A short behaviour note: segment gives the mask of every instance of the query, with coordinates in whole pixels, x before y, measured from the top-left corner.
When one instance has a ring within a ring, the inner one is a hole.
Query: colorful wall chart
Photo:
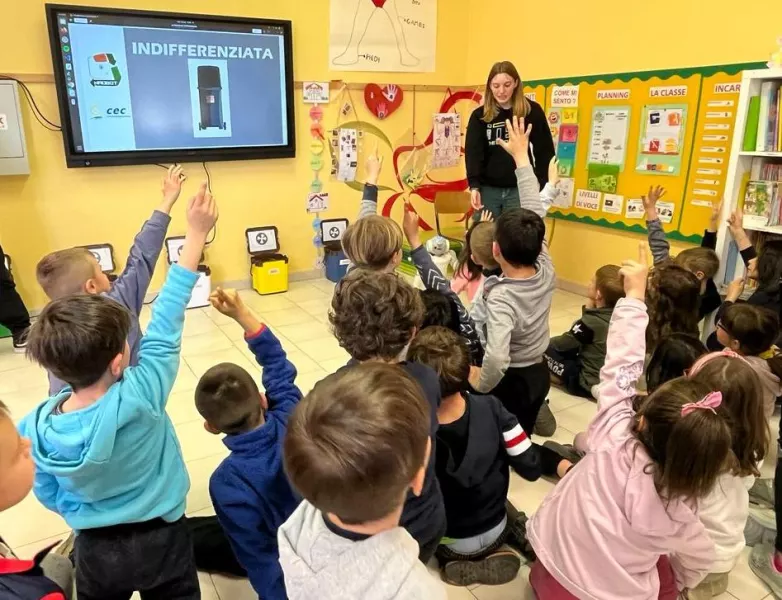
[[[653,185],[664,185],[669,192],[657,209],[671,239],[698,244],[709,219],[712,204],[720,201],[723,194],[743,70],[763,68],[762,62],[564,78],[525,82],[525,93],[545,107],[560,163],[560,194],[548,215],[556,218],[645,234],[645,217],[640,197]]]

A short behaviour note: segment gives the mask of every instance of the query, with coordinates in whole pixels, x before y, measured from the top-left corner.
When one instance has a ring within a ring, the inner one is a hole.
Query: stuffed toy
[[[450,243],[445,237],[437,235],[427,240],[425,244],[425,248],[432,257],[435,264],[446,278],[450,278],[458,263],[458,259],[456,253],[450,249]],[[414,280],[414,287],[421,289],[426,289],[420,277],[417,273]]]

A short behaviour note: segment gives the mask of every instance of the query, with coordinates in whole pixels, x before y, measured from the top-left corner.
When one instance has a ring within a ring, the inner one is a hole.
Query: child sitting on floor
[[[51,547],[40,553],[32,560],[19,560],[0,537],[0,597],[21,600],[70,600],[73,586],[73,570],[70,561],[64,556],[51,553]],[[35,472],[35,466],[31,454],[31,443],[29,439],[21,437],[16,429],[5,404],[0,401],[0,480],[2,484],[0,491],[0,513],[22,502],[32,489]]]
[[[483,356],[483,351],[475,324],[456,293],[449,286],[447,281],[436,265],[420,240],[419,229],[419,218],[410,204],[406,204],[403,220],[403,230],[411,249],[411,257],[428,292],[438,292],[447,300],[452,312],[456,312],[456,319],[458,323],[458,332],[464,339],[468,345],[470,352],[472,364],[481,364]],[[425,298],[432,295],[424,293],[421,297]]]
[[[406,360],[409,345],[422,322],[423,306],[419,293],[409,283],[393,274],[356,268],[350,271],[336,286],[329,316],[335,336],[341,345],[352,357],[351,363],[379,361],[397,364],[419,384],[430,407],[430,428],[432,452],[436,451],[437,413],[441,395],[437,375],[427,366]],[[423,488],[419,494],[409,495],[405,503],[400,522],[419,543],[421,560],[425,563],[432,557],[446,528],[446,518],[441,491],[435,473],[434,460],[427,464]],[[342,369],[352,369],[355,364],[350,364]]]
[[[761,382],[750,364],[732,351],[727,350],[702,356],[690,370],[688,377],[722,393],[722,403],[717,410],[731,427],[733,456],[734,460],[709,493],[698,501],[698,515],[715,545],[715,561],[703,582],[688,592],[688,600],[705,600],[726,593],[728,586],[728,578],[746,544],[744,532],[749,513],[749,491],[759,473],[759,467],[767,453],[770,439],[768,424],[763,413],[763,396]]]
[[[599,372],[605,362],[606,341],[610,319],[617,301],[625,295],[619,273],[619,267],[615,265],[607,265],[600,268],[590,282],[587,304],[583,306],[581,319],[574,322],[569,331],[550,340],[545,356],[553,382],[564,386],[569,394],[590,398],[592,387],[599,382]]]
[[[531,433],[550,387],[548,368],[543,357],[550,338],[548,321],[555,285],[555,273],[545,240],[544,207],[541,202],[537,180],[529,161],[528,152],[530,129],[525,130],[523,119],[514,118],[514,123],[507,122],[510,142],[497,141],[515,158],[521,208],[504,211],[496,223],[493,254],[503,272],[502,277],[491,277],[486,280],[484,290],[487,313],[484,361],[481,369],[474,369],[469,381],[476,391],[496,395],[511,413],[515,415],[524,430]]]
[[[377,184],[382,167],[382,159],[377,155],[377,146],[374,152],[368,156],[366,163],[367,180],[364,187],[363,195],[357,221],[349,225],[342,236],[342,249],[351,263],[350,269],[357,267],[373,270],[393,272],[402,261],[402,231],[399,225],[391,219],[377,214],[378,189]]]
[[[695,275],[701,284],[700,293],[699,321],[720,307],[722,300],[713,278],[717,275],[720,263],[716,253],[717,231],[721,210],[721,202],[712,205],[712,211],[709,225],[702,238],[701,247],[683,250],[673,259],[674,263],[686,269]],[[671,260],[669,244],[657,212],[657,203],[667,192],[662,186],[650,187],[648,193],[642,197],[646,217],[649,246],[653,256],[655,266]]]
[[[407,600],[445,600],[445,591],[418,559],[418,546],[408,532],[400,526],[400,518],[411,496],[421,496],[431,453],[431,410],[416,381],[398,365],[370,362],[343,369],[319,382],[296,408],[290,418],[284,444],[284,465],[291,484],[305,499],[278,531],[280,556],[288,597],[292,600],[332,600],[377,598]]]
[[[55,300],[71,294],[103,294],[127,308],[131,318],[128,340],[130,348],[130,365],[137,365],[141,333],[138,319],[159,256],[163,246],[170,221],[170,213],[181,192],[181,187],[186,178],[181,166],[171,166],[162,185],[163,200],[135,238],[124,270],[112,284],[91,252],[85,248],[78,247],[52,252],[40,260],[36,268],[37,280],[50,300]],[[57,395],[67,384],[49,372],[49,395]]]
[[[217,221],[217,207],[204,182],[187,208],[188,227],[180,261],[172,266],[152,311],[152,318],[140,345],[138,366],[129,366],[131,353],[128,340],[132,319],[127,308],[101,295],[72,295],[52,301],[42,312],[30,331],[27,355],[68,385],[57,395],[42,403],[20,423],[20,432],[31,439],[36,469],[34,493],[43,505],[62,516],[68,525],[78,532],[75,541],[76,583],[80,600],[100,600],[110,597],[129,597],[136,591],[161,598],[201,598],[189,531],[183,519],[190,482],[173,425],[166,413],[166,405],[178,371],[185,309],[198,278],[197,269],[207,236]]]
[[[601,373],[598,411],[589,428],[589,451],[579,465],[553,489],[529,522],[529,538],[538,558],[530,573],[530,583],[539,599],[599,598],[605,600],[675,599],[683,589],[697,586],[712,566],[715,548],[699,519],[693,501],[706,496],[729,464],[732,440],[728,423],[716,412],[722,397],[706,384],[681,377],[664,385],[647,398],[636,414],[632,407],[636,380],[641,376],[644,362],[647,314],[644,302],[647,280],[646,251],[642,247],[638,262],[626,261],[621,269],[626,296],[617,303],[609,330],[606,361]]]
[[[675,333],[668,336],[661,341],[646,363],[644,379],[646,393],[640,393],[633,399],[633,410],[638,411],[645,400],[647,395],[652,393],[665,383],[672,380],[686,375],[697,360],[708,352],[704,344],[696,337],[680,333]],[[545,446],[555,449],[565,458],[574,462],[582,457],[588,449],[587,436],[586,432],[580,432],[575,437],[573,446],[566,445],[562,446],[553,442],[545,442]]]
[[[782,395],[782,356],[774,345],[779,333],[779,317],[768,309],[746,303],[732,304],[725,309],[716,326],[717,338],[722,346],[735,352],[744,358],[759,376],[762,386],[765,419],[770,420],[774,412],[777,398]]]
[[[299,502],[282,469],[282,445],[289,416],[301,398],[301,393],[295,384],[296,370],[273,333],[252,314],[235,290],[217,289],[210,298],[212,304],[219,312],[232,318],[243,328],[248,345],[262,369],[262,383],[265,393],[260,392],[253,376],[238,365],[225,363],[214,366],[201,377],[195,392],[195,403],[208,431],[215,434],[225,434],[223,441],[231,453],[216,469],[210,479],[210,496],[218,518],[240,563],[245,569],[256,593],[265,600],[286,600],[286,595],[277,546],[277,529],[292,514]]]
[[[509,517],[506,505],[510,477],[509,465],[528,481],[536,481],[541,474],[553,474],[559,467],[563,476],[569,465],[554,453],[532,444],[514,416],[510,414],[494,396],[474,395],[467,391],[470,366],[469,355],[464,341],[456,334],[442,327],[431,327],[423,330],[413,340],[409,354],[410,359],[432,367],[439,376],[442,398],[437,414],[439,425],[435,459],[437,476],[443,491],[448,527],[437,553],[443,569],[443,578],[449,584],[463,586],[479,583],[495,585],[512,581],[520,566],[519,556],[504,543],[524,544],[526,540],[513,539],[519,525],[519,516]]]

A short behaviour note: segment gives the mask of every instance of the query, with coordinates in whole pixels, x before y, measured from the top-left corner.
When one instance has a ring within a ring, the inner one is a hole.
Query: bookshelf
[[[782,151],[744,151],[744,136],[747,125],[750,99],[761,94],[762,83],[772,81],[782,85],[782,69],[745,70],[741,82],[741,90],[736,111],[735,133],[727,166],[724,200],[716,250],[721,262],[721,268],[716,280],[727,283],[743,274],[744,270],[743,262],[737,256],[737,251],[728,231],[726,221],[739,202],[743,202],[746,184],[753,172],[767,163],[782,164]],[[782,238],[782,225],[774,226],[762,226],[746,224],[746,219],[744,227],[750,235],[758,236],[778,235]]]

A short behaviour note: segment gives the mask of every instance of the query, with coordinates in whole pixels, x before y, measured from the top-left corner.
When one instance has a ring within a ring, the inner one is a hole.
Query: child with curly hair
[[[430,431],[432,454],[436,454],[436,435],[438,427],[437,410],[440,403],[440,387],[437,375],[430,367],[406,360],[409,345],[422,324],[424,309],[419,292],[404,280],[391,273],[357,268],[350,271],[336,286],[329,317],[335,335],[340,344],[352,357],[351,363],[342,369],[351,369],[355,364],[378,361],[397,365],[420,386],[430,409],[431,418]],[[430,461],[426,467],[426,475],[420,495],[408,494],[399,523],[419,542],[421,560],[426,563],[433,555],[446,527],[446,518],[442,495],[434,470],[434,461]]]

